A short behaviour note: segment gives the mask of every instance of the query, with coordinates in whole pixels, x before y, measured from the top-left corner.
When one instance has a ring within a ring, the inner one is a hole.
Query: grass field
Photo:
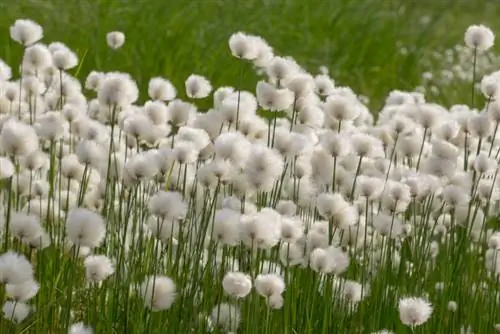
[[[305,334],[354,333],[485,334],[500,330],[500,183],[497,178],[500,156],[500,73],[491,78],[494,91],[489,98],[473,87],[484,75],[500,69],[499,46],[478,55],[464,44],[464,33],[470,25],[483,24],[500,33],[497,4],[484,0],[0,0],[0,58],[12,67],[13,79],[0,80],[0,269],[0,334],[45,333],[94,334],[106,333],[199,334]],[[238,30],[265,38],[277,56],[289,56],[313,76],[326,67],[336,86],[324,94],[317,89],[328,77],[304,77],[286,62],[290,77],[281,79],[270,64],[260,74],[251,63],[232,56],[228,40]],[[62,42],[78,55],[78,65],[66,71],[56,67],[58,52],[40,45],[38,58],[10,37],[9,28],[20,18],[33,19],[45,29],[41,43]],[[160,98],[147,90],[152,77],[167,77],[177,89],[177,98]],[[124,46],[114,51],[106,44],[106,33],[120,30],[127,36]],[[210,79],[211,88],[200,79],[188,90],[184,82],[193,73]],[[90,72],[97,71],[94,88],[82,88]],[[234,91],[216,90],[224,86],[236,87]],[[414,92],[425,92],[426,102]]]
[[[494,5],[490,1],[448,0],[436,1],[370,0],[315,0],[305,1],[283,0],[200,0],[141,0],[137,1],[85,0],[31,0],[27,1],[4,1],[0,3],[2,14],[0,29],[7,31],[11,23],[20,16],[34,19],[44,27],[47,40],[61,40],[81,55],[86,54],[81,74],[82,78],[91,70],[120,70],[129,73],[141,84],[153,76],[160,75],[168,78],[179,87],[191,73],[196,72],[211,78],[215,86],[228,85],[238,77],[239,65],[227,51],[227,40],[232,33],[240,30],[262,36],[281,54],[292,56],[309,71],[316,72],[321,65],[327,66],[336,80],[342,85],[348,86],[373,99],[374,107],[378,107],[391,89],[412,89],[417,85],[422,69],[419,63],[430,52],[463,43],[463,32],[467,26],[480,22],[495,28],[500,25],[496,18]],[[126,32],[127,43],[119,52],[112,52],[107,48],[103,36],[112,29]],[[6,33],[0,39],[4,49],[2,55],[9,64],[19,58],[21,50],[9,38]],[[249,70],[244,82],[245,88],[252,89],[256,78]],[[398,42],[407,47],[413,47],[414,51],[407,55],[399,54]],[[429,17],[428,23],[422,23],[424,17]]]

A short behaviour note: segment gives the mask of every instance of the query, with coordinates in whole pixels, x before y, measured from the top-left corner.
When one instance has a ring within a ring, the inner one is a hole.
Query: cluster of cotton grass
[[[0,156],[2,248],[0,274],[4,318],[0,323],[1,333],[101,333],[106,332],[129,333],[389,333],[415,330],[424,333],[491,332],[499,320],[500,234],[496,217],[500,210],[500,187],[497,179],[500,139],[497,134],[500,117],[500,81],[496,75],[484,88],[488,103],[481,107],[458,105],[449,108],[425,101],[423,94],[392,91],[377,119],[350,88],[337,86],[327,73],[311,75],[290,58],[277,56],[263,39],[242,33],[231,35],[229,49],[242,64],[237,86],[250,68],[264,74],[253,92],[227,86],[214,89],[208,79],[194,73],[185,81],[186,100],[177,99],[177,90],[166,78],[152,77],[147,87],[148,102],[138,104],[139,87],[127,73],[90,72],[83,85],[69,73],[78,65],[78,56],[62,43],[41,44],[43,29],[30,20],[17,20],[11,28],[11,37],[25,48],[18,79],[12,80],[10,66],[0,63]],[[485,27],[472,27],[465,38],[474,55],[493,44],[493,34]],[[119,49],[126,40],[121,32],[112,32],[106,38],[110,48]],[[199,111],[196,104],[199,99],[213,99],[213,109]]]
[[[421,80],[422,84],[416,89],[433,97],[453,96],[452,90],[461,91],[471,86],[472,82],[477,82],[474,77],[474,71],[477,77],[481,77],[500,68],[500,55],[496,54],[492,49],[481,50],[482,52],[477,57],[474,65],[474,49],[462,44],[458,44],[450,48],[444,50],[431,52],[428,56],[424,57],[424,62],[422,65],[426,70],[422,73]]]

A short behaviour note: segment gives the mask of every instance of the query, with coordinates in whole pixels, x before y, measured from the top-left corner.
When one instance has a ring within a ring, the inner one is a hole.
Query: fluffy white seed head
[[[10,35],[13,40],[25,46],[31,45],[37,42],[43,38],[43,31],[42,27],[35,22],[31,20],[27,19],[18,19],[10,28]]]
[[[198,99],[204,98],[211,94],[212,88],[211,83],[204,77],[196,74],[192,74],[186,79],[185,84],[186,93],[189,98]]]
[[[33,268],[30,262],[24,256],[11,251],[8,251],[0,256],[0,282],[11,284],[21,284],[29,281],[33,281]]]
[[[491,48],[494,43],[495,37],[491,29],[483,25],[473,25],[468,27],[465,33],[464,38],[465,43],[469,48],[478,50],[479,51],[485,51]]]
[[[183,219],[187,212],[187,205],[184,201],[181,194],[177,192],[165,191],[159,191],[150,198],[148,206],[150,212],[155,215],[163,219],[170,220],[176,220]]]
[[[228,272],[224,277],[222,283],[224,291],[231,296],[237,298],[243,298],[247,296],[250,292],[252,288],[252,281],[249,275],[239,272]]]
[[[242,32],[237,32],[232,35],[229,39],[229,47],[233,56],[239,58],[248,60],[252,60],[257,58],[258,52],[259,51],[255,42],[255,39]]]
[[[6,284],[5,288],[5,292],[8,297],[13,300],[17,302],[21,302],[29,300],[35,297],[39,289],[39,284],[33,280],[29,280],[25,282],[18,284]]]
[[[104,239],[106,231],[105,227],[105,223],[102,217],[96,213],[84,208],[74,208],[68,213],[66,227],[67,234],[72,243],[81,247],[98,247]]]
[[[276,294],[280,295],[284,292],[285,288],[285,283],[282,276],[277,274],[269,273],[271,274],[260,274],[256,277],[255,282],[255,289],[260,295],[268,298]]]
[[[17,324],[23,322],[29,315],[31,311],[31,307],[29,305],[22,302],[6,301],[2,309],[4,318]]]
[[[210,317],[211,321],[214,325],[222,328],[228,332],[236,332],[239,326],[241,320],[240,309],[236,306],[227,303],[223,303],[217,305],[212,309]]]
[[[72,325],[71,326],[69,329],[69,330],[68,334],[93,334],[93,331],[91,327],[90,326],[86,326],[83,322],[79,322]]]
[[[107,45],[111,48],[115,50],[120,48],[124,45],[125,41],[125,34],[119,31],[115,31],[107,33],[106,38]]]
[[[424,299],[416,297],[408,297],[400,300],[398,306],[399,310],[399,314],[401,322],[405,325],[413,327],[422,325],[429,319],[432,313],[433,309],[431,303]]]
[[[87,280],[93,282],[97,283],[101,282],[113,274],[115,270],[112,261],[107,256],[103,255],[92,255],[85,258],[84,263],[86,275]]]
[[[173,280],[166,276],[150,276],[141,284],[140,289],[140,293],[146,307],[150,308],[153,312],[165,310],[170,308],[175,300],[177,294],[176,290],[176,286]]]
[[[175,88],[172,83],[168,80],[160,77],[154,77],[149,81],[148,88],[148,93],[149,97],[153,100],[166,101],[170,101],[176,98],[177,92]]]

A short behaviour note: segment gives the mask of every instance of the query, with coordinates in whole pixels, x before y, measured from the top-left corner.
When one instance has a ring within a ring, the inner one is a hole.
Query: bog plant
[[[92,71],[82,84],[70,74],[78,70],[79,58],[63,43],[42,44],[43,29],[31,20],[16,20],[9,34],[24,49],[19,78],[13,81],[11,67],[0,62],[0,174],[1,216],[0,295],[3,305],[2,333],[398,333],[488,333],[500,328],[500,233],[497,216],[500,205],[499,168],[500,74],[477,77],[476,66],[495,40],[487,26],[471,26],[465,34],[465,45],[471,51],[471,104],[447,107],[427,101],[422,93],[392,91],[377,116],[351,88],[338,86],[325,69],[319,74],[306,73],[292,58],[279,56],[262,38],[240,32],[230,36],[229,49],[241,69],[232,86],[214,88],[208,79],[196,73],[185,79],[185,100],[167,78],[155,77],[141,88],[150,100],[139,104],[139,86],[127,73]],[[262,75],[254,92],[241,90],[241,80],[251,70]],[[126,42],[124,33],[116,31],[104,37],[114,53]],[[198,110],[198,101],[213,100],[211,110]],[[478,101],[477,81],[487,103]]]

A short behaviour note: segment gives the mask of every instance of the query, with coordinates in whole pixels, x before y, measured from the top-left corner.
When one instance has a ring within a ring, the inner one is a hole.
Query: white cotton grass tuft
[[[11,79],[12,75],[12,70],[10,66],[2,60],[0,58],[0,82],[5,82]]]
[[[433,308],[430,302],[424,299],[417,297],[409,297],[400,299],[398,306],[400,319],[403,324],[408,326],[413,327],[419,326],[425,323],[430,317],[433,311]]]
[[[192,74],[186,79],[185,84],[186,93],[189,98],[196,99],[200,99],[205,98],[210,95],[212,90],[212,86],[210,82],[204,77],[196,74]]]
[[[169,101],[174,100],[177,94],[176,89],[170,81],[164,78],[160,77],[154,77],[150,79],[148,86],[148,93],[149,97],[153,100],[164,101]]]
[[[69,328],[68,334],[93,334],[93,332],[92,327],[88,326],[86,326],[83,322],[79,322],[74,324]]]
[[[27,19],[17,19],[14,23],[10,28],[10,35],[12,39],[22,45],[27,46],[31,45],[37,42],[43,38],[43,30],[41,26],[35,22],[31,20]]]
[[[139,93],[136,82],[127,74],[123,73],[114,72],[106,74],[99,86],[97,97],[100,103],[105,106],[109,106],[114,108],[127,106],[135,102],[138,98]]]
[[[98,214],[87,209],[83,208],[74,208],[68,213],[66,225],[66,231],[69,238],[73,244],[82,247],[91,247],[89,248],[97,247],[101,244],[105,237],[106,231],[104,219]]]
[[[229,332],[236,332],[239,326],[241,319],[240,309],[236,306],[231,304],[226,303],[222,303],[215,306],[212,310],[210,317],[211,321],[215,326],[220,327]]]
[[[491,29],[483,25],[473,25],[468,27],[465,33],[464,38],[465,43],[469,48],[474,49],[478,51],[485,51],[491,48],[494,44],[495,36],[491,30]]]
[[[124,45],[125,41],[125,34],[122,32],[118,31],[114,31],[106,34],[106,41],[108,46],[113,49],[116,50],[120,48]]]
[[[32,280],[27,281],[19,284],[6,284],[5,289],[6,296],[10,299],[16,302],[23,302],[31,299],[35,297],[39,290],[40,286],[36,281]]]
[[[248,35],[242,32],[238,32],[231,35],[229,39],[229,47],[233,56],[239,58],[247,60],[252,60],[258,57],[258,47],[255,42],[255,39]]]
[[[10,119],[2,125],[0,133],[0,148],[6,153],[12,156],[20,156],[27,155],[38,149],[38,137],[34,128],[31,126],[13,119]]]
[[[255,279],[254,285],[257,292],[262,296],[268,298],[274,295],[280,295],[284,292],[285,288],[285,283],[283,277],[278,274],[271,273],[267,274],[259,274]]]
[[[224,277],[222,283],[223,288],[226,293],[233,297],[238,298],[243,298],[247,296],[250,292],[252,288],[252,281],[250,276],[246,274],[239,272],[228,272]]]
[[[187,205],[184,201],[181,194],[177,192],[173,192],[159,191],[150,198],[148,205],[149,211],[154,215],[166,220],[179,220],[184,218],[187,212]]]
[[[91,255],[86,257],[84,261],[85,271],[87,280],[91,282],[99,283],[101,282],[113,274],[115,270],[113,263],[107,256],[103,255]]]
[[[33,281],[33,266],[24,255],[19,254],[12,251],[9,251],[0,255],[0,282],[8,284],[21,284],[29,281]]]
[[[27,304],[20,302],[6,301],[3,306],[2,310],[3,312],[4,318],[18,324],[24,321],[28,317],[31,312],[31,307]]]
[[[5,157],[0,157],[0,180],[5,179],[7,179],[13,176],[15,172],[15,168],[11,160]]]
[[[166,276],[150,276],[141,284],[140,289],[140,293],[146,307],[150,308],[154,312],[165,310],[170,308],[174,302],[177,295],[176,285],[172,279]]]

